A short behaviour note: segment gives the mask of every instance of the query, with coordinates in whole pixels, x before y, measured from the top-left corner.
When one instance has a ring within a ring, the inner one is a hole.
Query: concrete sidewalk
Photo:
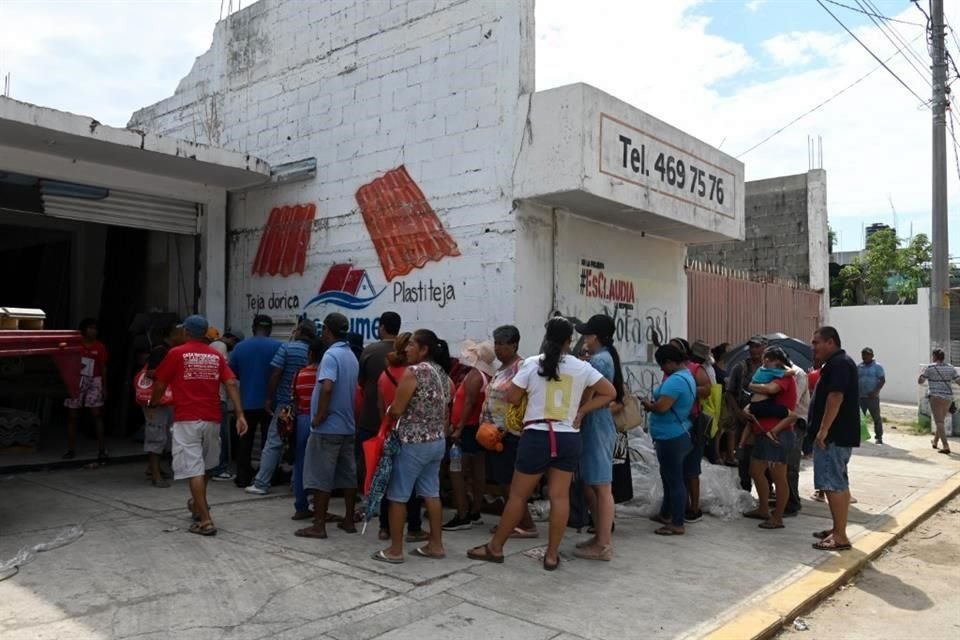
[[[838,566],[867,556],[858,543],[878,531],[886,536],[934,495],[960,480],[960,456],[937,455],[926,438],[890,433],[886,447],[867,444],[854,454],[850,477],[859,503],[850,512],[856,549],[847,557],[812,550],[810,532],[829,526],[827,506],[804,499],[803,512],[780,531],[760,531],[755,520],[708,518],[688,527],[688,536],[667,538],[651,535],[655,525],[644,519],[618,518],[613,563],[593,563],[572,558],[573,544],[581,538],[570,531],[563,547],[565,561],[555,573],[544,573],[538,561],[522,553],[543,544],[542,540],[510,541],[507,562],[501,566],[472,562],[465,557],[466,549],[485,540],[489,526],[444,535],[448,557],[441,561],[409,557],[403,566],[374,563],[369,556],[382,546],[372,525],[365,536],[348,535],[333,527],[328,541],[294,538],[291,501],[284,486],[267,498],[248,497],[229,483],[211,483],[213,513],[221,533],[213,539],[187,534],[186,489],[181,483],[167,491],[151,488],[139,463],[91,471],[79,470],[29,474],[0,479],[0,563],[23,547],[52,539],[65,526],[79,522],[87,533],[71,545],[41,554],[15,576],[0,583],[0,637],[11,640],[22,638],[334,638],[338,640],[423,638],[494,639],[650,638],[741,637],[743,617],[770,620],[770,600],[813,576],[833,576]],[[804,497],[812,492],[812,469],[806,467],[800,482]]]

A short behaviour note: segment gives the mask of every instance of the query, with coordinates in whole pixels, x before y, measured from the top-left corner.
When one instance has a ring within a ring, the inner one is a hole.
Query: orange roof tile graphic
[[[411,178],[403,165],[360,187],[355,195],[366,226],[376,249],[385,277],[389,281],[396,277],[406,275],[416,268],[421,268],[428,262],[461,255],[456,242],[449,234],[417,185]]]
[[[281,275],[285,277],[295,273],[304,274],[307,251],[317,206],[311,204],[277,207],[272,209],[258,246],[257,253],[252,265],[252,274],[257,275]]]

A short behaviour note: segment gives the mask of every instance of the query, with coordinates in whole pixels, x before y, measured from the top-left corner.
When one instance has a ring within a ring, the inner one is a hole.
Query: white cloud
[[[785,66],[802,66],[827,59],[837,47],[844,45],[847,41],[845,36],[834,35],[817,32],[791,32],[777,35],[763,42],[761,47],[779,64]]]
[[[755,12],[759,10],[766,2],[766,0],[749,0],[746,4],[746,9],[750,12]]]

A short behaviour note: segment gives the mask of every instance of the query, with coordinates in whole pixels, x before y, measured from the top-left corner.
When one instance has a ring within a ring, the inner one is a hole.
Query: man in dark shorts
[[[849,482],[847,468],[853,448],[860,445],[860,417],[857,366],[841,347],[840,336],[835,328],[826,325],[816,331],[812,341],[815,357],[824,363],[811,409],[809,428],[816,433],[814,453],[814,483],[816,490],[825,492],[833,522],[832,529],[813,533],[820,540],[813,545],[817,550],[848,551],[851,546],[846,530],[850,500]]]
[[[327,348],[321,360],[311,404],[311,432],[306,444],[304,459],[303,486],[314,492],[314,525],[294,532],[299,537],[326,538],[327,507],[334,490],[343,489],[346,514],[337,527],[348,533],[355,533],[354,510],[358,482],[356,468],[354,399],[360,364],[348,345],[349,321],[340,313],[329,313],[324,320],[322,339]]]

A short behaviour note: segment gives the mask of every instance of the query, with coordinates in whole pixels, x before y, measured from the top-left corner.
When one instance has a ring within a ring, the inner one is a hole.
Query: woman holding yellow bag
[[[515,326],[505,325],[494,330],[493,334],[495,355],[502,365],[487,386],[484,406],[481,422],[494,425],[504,434],[500,441],[502,451],[487,451],[487,477],[489,482],[501,488],[504,496],[509,495],[509,488],[512,481],[518,445],[523,428],[523,418],[524,408],[509,404],[505,396],[523,361],[518,354],[520,338],[519,330]],[[525,538],[537,538],[539,533],[528,509],[520,523],[514,530],[510,537]]]

